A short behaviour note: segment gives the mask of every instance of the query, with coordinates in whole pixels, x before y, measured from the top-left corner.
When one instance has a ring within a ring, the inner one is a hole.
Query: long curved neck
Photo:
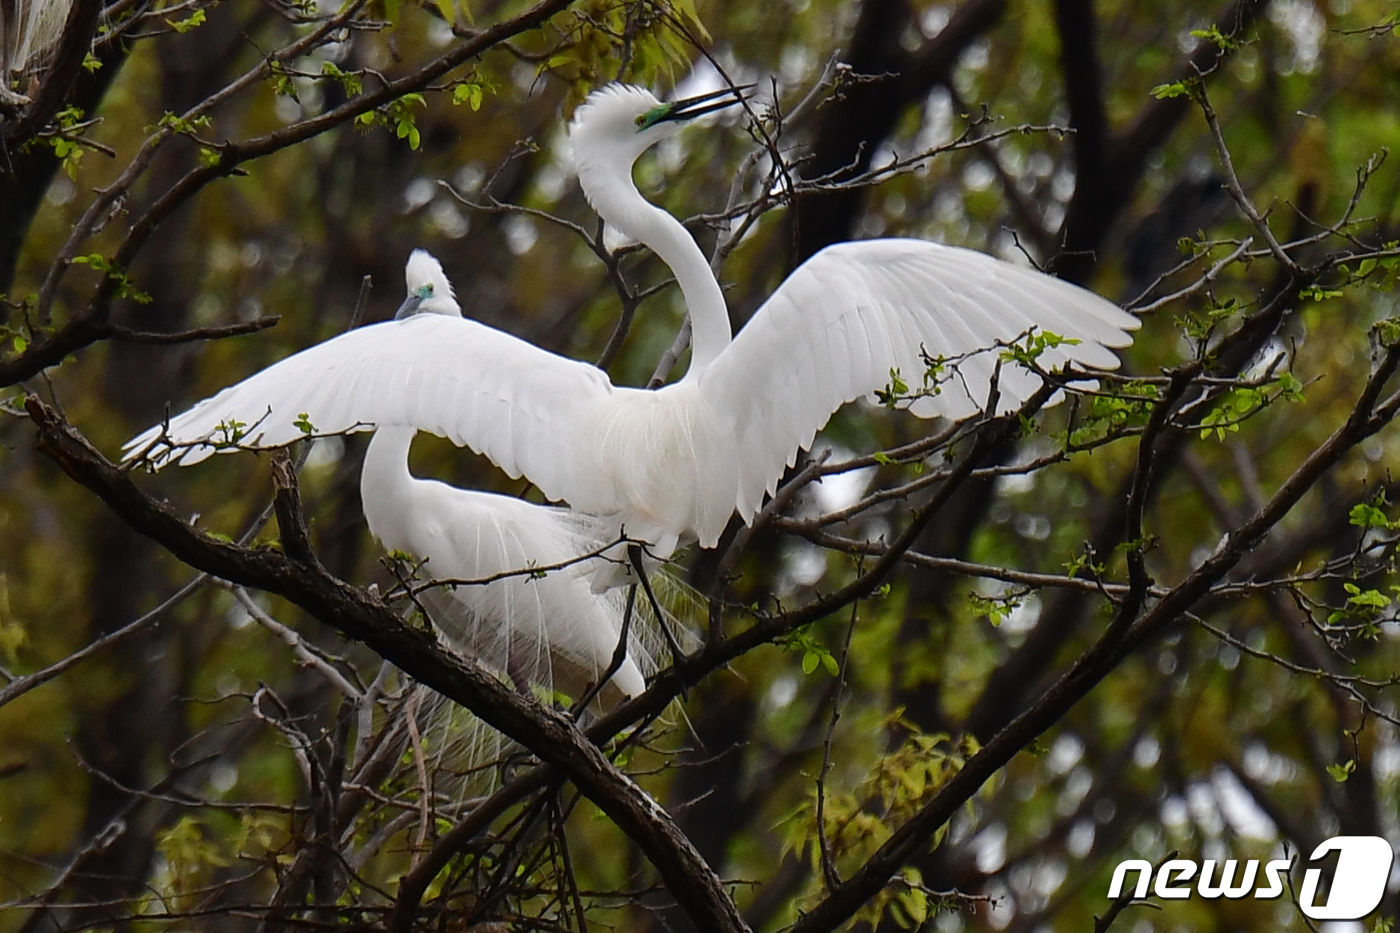
[[[375,431],[366,450],[361,476],[362,509],[371,532],[387,549],[407,549],[398,530],[400,522],[409,519],[408,499],[414,479],[408,469],[408,454],[416,429],[409,427],[395,426],[381,428]]]
[[[692,379],[717,358],[733,339],[724,295],[701,250],[684,226],[673,216],[645,199],[632,182],[630,165],[621,173],[616,165],[586,163],[579,166],[580,181],[590,202],[604,220],[628,236],[649,246],[668,265],[680,286],[692,325],[692,357],[685,379]]]

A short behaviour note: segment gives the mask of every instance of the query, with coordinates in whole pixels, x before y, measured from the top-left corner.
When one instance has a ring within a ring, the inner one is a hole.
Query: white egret
[[[407,459],[416,428],[388,423],[374,432],[366,451],[360,480],[363,511],[372,535],[387,549],[422,559],[423,581],[486,581],[427,587],[416,595],[435,624],[459,650],[508,675],[523,689],[531,683],[578,698],[609,669],[621,637],[625,610],[632,612],[627,653],[601,692],[604,707],[641,693],[661,654],[659,620],[641,605],[628,610],[621,590],[595,593],[589,581],[600,572],[612,575],[604,550],[615,541],[615,530],[605,519],[412,476]],[[279,362],[198,405],[180,419],[200,420],[210,411],[224,412],[227,399],[238,409],[246,398],[273,398],[296,391],[308,358],[318,358],[342,343],[374,335],[415,331],[423,320],[461,315],[450,284],[435,258],[416,250],[406,266],[406,280],[416,315],[351,332]],[[202,446],[180,455],[154,459],[157,465],[174,461],[190,464],[206,458],[215,448]],[[227,422],[219,433],[236,450],[240,429]],[[128,445],[130,460],[152,437],[149,431]],[[335,377],[323,387],[336,392]],[[253,426],[249,436],[264,439]],[[342,400],[360,411],[353,398]],[[313,399],[311,410],[323,410]]]
[[[886,239],[837,244],[815,255],[788,277],[734,340],[722,292],[698,246],[679,221],[641,196],[630,175],[634,160],[689,119],[738,101],[729,91],[664,104],[642,88],[613,85],[595,92],[579,107],[569,131],[578,175],[588,201],[614,229],[651,247],[671,268],[687,305],[693,332],[691,362],[682,380],[653,392],[616,386],[594,366],[558,356],[471,320],[448,314],[427,314],[355,330],[287,360],[276,385],[251,381],[219,395],[169,422],[167,440],[182,445],[210,438],[221,421],[250,424],[245,444],[273,446],[295,440],[299,412],[323,432],[402,424],[437,433],[487,456],[512,477],[526,476],[548,497],[611,523],[665,558],[683,538],[713,547],[732,514],[750,520],[782,475],[839,406],[889,385],[892,370],[917,386],[925,369],[924,354],[967,358],[938,394],[917,399],[909,407],[918,416],[968,416],[984,404],[997,353],[993,348],[1037,328],[1074,340],[1044,353],[1040,362],[1114,368],[1119,361],[1109,347],[1127,346],[1138,321],[1111,303],[1074,285],[976,252],[918,240]],[[1018,404],[1040,384],[1030,372],[1004,371],[999,382],[1004,406]],[[431,289],[408,300],[431,312],[438,297]],[[171,454],[187,462],[214,450],[196,446]],[[147,446],[160,432],[155,428],[131,442],[132,450]]]
[[[509,676],[522,688],[532,683],[577,698],[609,668],[620,639],[625,605],[621,589],[594,593],[589,579],[607,559],[594,556],[615,540],[604,521],[571,510],[413,477],[407,463],[414,428],[384,427],[375,432],[366,451],[360,483],[365,518],[373,536],[387,549],[426,559],[420,570],[427,580],[488,581],[422,589],[417,597],[436,626],[464,653]],[[645,690],[645,676],[658,670],[659,642],[644,635],[653,629],[641,606],[633,606],[627,653],[601,693],[606,709]]]

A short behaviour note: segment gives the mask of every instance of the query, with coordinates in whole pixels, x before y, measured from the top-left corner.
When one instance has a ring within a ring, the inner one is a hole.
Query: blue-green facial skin
[[[414,295],[420,299],[426,299],[432,297],[434,290],[432,283],[428,283],[421,286],[415,290]]]
[[[639,132],[645,131],[669,115],[672,109],[670,105],[661,105],[636,118],[636,124]]]

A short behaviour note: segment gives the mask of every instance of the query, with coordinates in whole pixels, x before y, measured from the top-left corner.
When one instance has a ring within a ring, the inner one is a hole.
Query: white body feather
[[[425,559],[419,573],[431,579],[481,582],[426,589],[419,596],[437,627],[463,652],[502,672],[511,671],[532,683],[577,697],[609,667],[621,635],[622,614],[621,593],[593,594],[588,580],[606,559],[588,556],[612,541],[605,524],[567,509],[542,506],[502,495],[460,489],[440,482],[415,478],[408,472],[407,457],[413,428],[381,428],[371,439],[360,480],[366,524],[385,548]],[[645,690],[644,674],[655,673],[657,644],[647,645],[642,634],[655,629],[635,606],[628,654],[603,691],[605,707]],[[553,568],[533,575],[531,568]]]
[[[16,0],[13,7],[14,17],[9,23],[0,17],[0,73],[0,78],[7,90],[11,76],[8,72],[32,73],[61,38],[73,0]],[[26,82],[21,82],[19,90],[24,91]]]

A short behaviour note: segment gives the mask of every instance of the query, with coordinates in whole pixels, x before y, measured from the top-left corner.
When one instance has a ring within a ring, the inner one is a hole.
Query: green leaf
[[[291,77],[287,75],[283,64],[279,61],[273,60],[268,65],[271,79],[275,93],[280,96],[287,96],[294,100],[298,100],[296,89]]]
[[[1304,289],[1300,292],[1300,297],[1306,299],[1318,302],[1343,295],[1343,291],[1340,289],[1325,288],[1321,286],[1311,286]]]
[[[191,906],[198,890],[211,878],[214,870],[232,865],[232,860],[221,852],[219,844],[206,837],[204,826],[198,818],[186,815],[168,829],[157,833],[156,847],[167,865],[164,883],[160,885],[162,900],[184,909]]]
[[[348,97],[355,97],[362,93],[363,85],[359,74],[342,71],[334,62],[326,61],[322,63],[321,72],[323,76],[332,78],[339,82]]]
[[[1201,38],[1210,42],[1222,51],[1231,51],[1237,48],[1239,44],[1236,40],[1222,33],[1216,24],[1204,29],[1191,30],[1190,35],[1197,38]]]
[[[1344,584],[1344,588],[1350,595],[1347,603],[1359,609],[1381,610],[1389,606],[1391,602],[1390,598],[1386,596],[1378,590],[1374,589],[1361,590],[1359,586],[1348,582]]]
[[[178,21],[174,21],[167,19],[166,23],[172,27],[177,33],[186,33],[206,22],[206,15],[204,9],[196,9],[190,16],[185,19]]]
[[[421,136],[416,126],[414,114],[410,108],[416,106],[426,106],[426,101],[421,93],[408,93],[386,105],[384,109],[388,120],[393,123],[397,138],[406,139],[412,149],[417,150],[421,142]]]
[[[56,124],[65,129],[71,129],[75,127],[83,120],[85,113],[83,109],[73,105],[69,105],[58,112],[53,119]]]
[[[1395,525],[1389,520],[1381,509],[1369,503],[1359,503],[1351,509],[1349,516],[1349,524],[1369,529],[1374,528],[1390,529]]]
[[[1224,440],[1226,432],[1238,432],[1241,428],[1237,420],[1233,402],[1228,399],[1224,404],[1208,413],[1201,421],[1200,438],[1207,439],[1214,432],[1218,440]]]
[[[900,902],[908,914],[913,926],[920,927],[928,921],[928,904],[927,897],[922,890],[912,888],[907,890],[900,895]]]
[[[236,445],[246,433],[246,423],[233,419],[229,419],[218,424],[215,429],[220,438],[215,441],[216,445],[229,446]]]
[[[454,105],[468,104],[474,112],[479,111],[484,99],[484,89],[481,84],[473,82],[461,83],[453,88],[453,94],[452,98]]]
[[[820,654],[814,650],[809,650],[804,655],[802,663],[802,669],[805,674],[809,675],[814,672],[821,661]]]
[[[1331,764],[1326,766],[1327,773],[1338,783],[1343,783],[1347,781],[1356,768],[1356,761],[1353,759],[1341,764]]]
[[[889,373],[890,382],[883,389],[875,391],[876,396],[881,404],[889,408],[894,408],[899,401],[909,393],[908,385],[903,381],[897,368],[890,368]]]

